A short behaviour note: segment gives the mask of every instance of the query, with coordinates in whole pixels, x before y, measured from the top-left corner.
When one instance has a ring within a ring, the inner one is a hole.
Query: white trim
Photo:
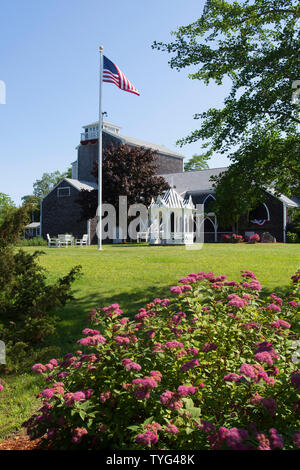
[[[70,188],[70,186],[61,186],[63,187],[58,187],[57,190],[57,196],[58,198],[65,197],[70,197],[71,193]],[[60,190],[65,190],[68,189],[68,194],[61,195],[60,192]]]
[[[210,197],[214,199],[216,202],[216,199],[212,193],[209,193],[205,198],[203,202],[201,203],[204,205],[207,199]]]
[[[206,204],[207,199],[211,197],[212,199],[216,200],[215,196],[211,193],[209,193],[206,197],[202,203],[204,207],[205,202]]]
[[[56,189],[57,189],[60,184],[64,181],[69,184],[73,187],[78,191],[80,191],[83,189],[88,189],[92,191],[93,189],[97,189],[98,187],[95,183],[91,182],[84,182],[80,180],[73,180],[75,181],[82,185],[86,186],[87,187],[82,187],[80,188],[75,184],[71,178],[64,178],[56,184],[51,190],[42,200],[44,200],[49,195]]]
[[[283,203],[283,243],[286,243],[286,232],[287,216],[286,207],[287,207],[285,203]]]
[[[87,229],[88,241],[88,245],[92,244],[91,243],[90,228],[91,224],[91,220],[89,218],[87,221]]]
[[[267,221],[270,221],[270,213],[267,205],[265,204],[267,203],[263,203],[263,205],[264,205],[267,212],[267,218],[268,216]]]

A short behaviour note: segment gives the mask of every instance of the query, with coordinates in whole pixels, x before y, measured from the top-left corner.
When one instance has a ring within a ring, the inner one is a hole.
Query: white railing
[[[81,133],[81,141],[84,141],[94,139],[98,139],[98,130],[96,131],[90,131],[86,133]]]

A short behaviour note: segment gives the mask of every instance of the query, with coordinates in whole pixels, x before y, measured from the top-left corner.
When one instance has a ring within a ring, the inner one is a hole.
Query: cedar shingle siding
[[[98,141],[87,141],[87,144],[81,144],[78,148],[78,180],[95,181],[95,177],[90,174],[94,166],[98,159]],[[183,172],[183,158],[160,153],[157,153],[158,160],[157,163],[158,167],[157,174],[167,174]],[[116,146],[120,144],[120,139],[114,137],[103,132],[103,149],[108,147],[111,142]]]
[[[43,199],[42,206],[42,232],[44,239],[48,232],[50,236],[56,236],[59,234],[69,233],[73,235],[77,238],[82,238],[82,235],[87,233],[87,221],[80,221],[80,209],[78,205],[75,201],[78,199],[79,191],[70,184],[63,180],[58,186]],[[70,196],[58,197],[57,194],[59,188],[66,188],[66,187],[70,188]]]

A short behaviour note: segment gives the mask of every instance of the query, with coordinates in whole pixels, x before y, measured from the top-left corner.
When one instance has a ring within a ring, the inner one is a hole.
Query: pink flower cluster
[[[121,315],[124,312],[119,308],[119,304],[113,304],[107,307],[102,308],[102,311],[106,313],[107,316],[111,318]]]
[[[119,335],[115,337],[114,340],[117,344],[121,345],[125,344],[126,345],[130,344],[130,338],[127,336],[121,336]]]
[[[170,292],[175,295],[179,295],[182,294],[183,290],[183,286],[173,286],[170,288]]]
[[[158,384],[161,380],[162,374],[158,371],[151,371],[149,376],[145,376],[144,378],[134,379],[132,381],[132,385],[136,385],[135,395],[134,395],[137,400],[141,400],[150,398],[150,391],[155,388],[156,388]]]
[[[101,403],[105,403],[107,401],[111,399],[112,395],[111,391],[105,391],[100,394],[100,401]]]
[[[170,424],[168,424],[165,429],[166,432],[170,434],[178,434],[179,432],[179,431],[176,425]]]
[[[85,346],[96,346],[99,344],[103,344],[107,341],[106,340],[101,334],[95,334],[97,335],[89,336],[88,336],[77,341],[78,344]]]
[[[160,402],[168,408],[172,410],[177,410],[183,407],[183,403],[180,399],[180,396],[178,392],[173,392],[166,390],[168,391],[166,391],[160,395]]]
[[[279,320],[275,322],[272,322],[270,325],[271,327],[279,329],[279,328],[288,329],[291,327],[290,323],[289,323],[284,320]]]
[[[232,306],[238,309],[240,308],[244,308],[247,303],[247,300],[242,298],[235,294],[230,294],[228,297],[229,302],[227,304],[228,306]]]
[[[224,381],[233,382],[234,382],[238,383],[242,378],[242,376],[240,376],[235,373],[230,373],[225,376],[224,377]]]
[[[175,340],[171,341],[167,341],[165,345],[166,348],[173,349],[184,348],[184,345],[181,343]]]
[[[277,359],[278,355],[275,351],[271,343],[269,342],[263,341],[265,342],[257,343],[257,347],[255,351],[255,358],[258,362],[263,363],[265,363],[272,367],[273,363],[273,359]]]
[[[263,367],[259,364],[250,365],[245,363],[241,366],[240,371],[243,375],[252,379],[253,379],[254,383],[258,383],[261,379],[271,386],[275,384],[275,381],[273,377],[269,377]]]
[[[138,371],[142,369],[142,367],[137,363],[130,360],[127,360],[125,359],[121,362],[126,366],[124,367],[128,370],[136,370]],[[125,361],[130,361],[128,362],[123,362]]]
[[[186,371],[195,367],[199,366],[200,364],[198,359],[190,359],[192,360],[188,361],[181,366],[181,370],[183,371]]]
[[[188,395],[192,395],[196,393],[197,389],[196,387],[192,386],[190,386],[180,385],[177,389],[178,394],[182,397],[187,397]]]
[[[87,399],[86,394],[82,391],[77,391],[79,392],[71,393],[72,392],[67,393],[64,395],[64,399],[66,406],[71,407],[74,403],[75,402],[84,401]]]
[[[252,271],[246,270],[241,270],[241,276],[245,278],[250,278],[256,280],[257,280],[256,276]]]
[[[73,435],[72,440],[73,443],[78,444],[81,442],[83,437],[88,434],[88,431],[84,428],[76,428],[74,431]]]
[[[265,308],[268,312],[269,309],[269,311],[280,312],[281,310],[280,306],[276,304],[270,304]]]
[[[259,242],[260,241],[260,237],[259,235],[255,233],[256,234],[254,234],[251,236],[250,236],[249,240],[255,243],[255,242]]]
[[[271,428],[269,431],[270,436],[268,438],[265,433],[259,432],[256,433],[256,438],[258,442],[259,446],[258,445],[258,450],[270,450],[279,449],[283,448],[284,442],[282,437],[275,428]]]
[[[172,323],[176,325],[179,325],[182,321],[182,319],[186,318],[186,314],[183,312],[178,312],[177,314],[173,314],[172,317]]]
[[[142,445],[142,446],[149,447],[153,444],[155,444],[158,442],[158,438],[157,433],[156,433],[152,431],[146,431],[145,433],[141,433],[137,435],[136,440],[136,442]]]
[[[92,335],[92,336],[100,334],[101,333],[97,330],[92,329],[88,328],[86,328],[82,331],[82,335],[83,334],[86,336]]]
[[[244,288],[252,290],[256,290],[260,291],[262,288],[261,284],[256,280],[254,280],[249,282],[244,282],[242,285]]]
[[[217,345],[214,343],[212,343],[206,342],[202,348],[203,353],[204,352],[208,352],[217,350]]]
[[[233,450],[250,450],[251,446],[246,442],[249,438],[248,432],[244,429],[234,428],[228,429],[224,427],[220,427],[218,432],[216,432],[208,436],[208,439],[212,450],[220,450],[225,444],[229,448]]]
[[[43,364],[37,363],[38,364],[34,364],[32,368],[32,371],[38,374],[41,374],[47,371],[46,365],[45,367]]]

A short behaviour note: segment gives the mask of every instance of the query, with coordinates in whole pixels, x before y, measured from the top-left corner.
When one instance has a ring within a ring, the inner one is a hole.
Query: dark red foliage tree
[[[111,204],[118,210],[119,196],[127,196],[128,206],[137,203],[141,203],[148,207],[151,202],[151,198],[160,194],[165,190],[169,188],[167,181],[162,177],[157,175],[157,154],[153,150],[140,147],[131,148],[127,145],[122,144],[116,147],[112,143],[108,148],[103,151],[102,178],[103,185],[102,194],[103,202]],[[83,219],[93,218],[96,214],[98,202],[98,190],[88,191],[81,191],[77,202],[81,207],[81,215]],[[95,164],[92,174],[98,179],[98,164]]]

